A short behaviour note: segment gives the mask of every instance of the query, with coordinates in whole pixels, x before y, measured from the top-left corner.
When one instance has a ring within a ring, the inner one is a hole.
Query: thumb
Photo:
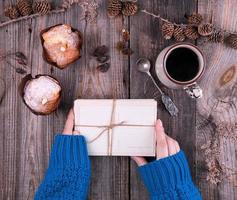
[[[168,148],[166,138],[166,136],[163,125],[162,124],[161,120],[157,120],[156,127],[156,143],[157,147],[156,152],[157,159],[163,158],[168,156],[169,155],[168,152]]]
[[[134,156],[135,157],[131,157],[136,163],[139,167],[140,166],[147,164],[147,162],[144,157],[140,157]]]
[[[74,114],[73,109],[70,109],[70,110],[67,117],[64,128],[63,133],[64,134],[71,134],[73,133],[74,121]]]
[[[159,118],[156,123],[156,130],[157,140],[160,139],[165,139],[165,135],[166,136],[162,122]]]

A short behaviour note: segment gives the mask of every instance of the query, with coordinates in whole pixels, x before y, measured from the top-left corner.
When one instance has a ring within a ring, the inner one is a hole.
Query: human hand
[[[180,148],[178,142],[170,137],[165,133],[163,125],[161,120],[157,120],[156,125],[156,158],[157,160],[163,158],[173,155],[179,152],[180,150]],[[141,166],[147,164],[147,162],[145,158],[141,157],[132,157],[132,159],[136,162],[138,166]]]
[[[67,135],[76,135],[80,134],[79,132],[74,130],[74,113],[73,109],[70,109],[70,110],[67,117],[65,124],[64,129],[62,133],[62,134]]]

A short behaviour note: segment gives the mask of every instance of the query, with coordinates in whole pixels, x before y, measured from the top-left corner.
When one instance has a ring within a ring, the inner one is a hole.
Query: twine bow
[[[114,128],[119,126],[134,127],[153,127],[156,125],[146,125],[130,124],[126,124],[126,121],[122,121],[118,123],[114,123],[114,118],[116,105],[116,101],[114,98],[113,101],[111,115],[110,121],[109,125],[74,125],[77,127],[88,127],[103,128],[103,130],[96,136],[91,140],[86,143],[92,143],[95,141],[105,133],[107,132],[108,135],[107,140],[107,155],[111,156],[112,155],[113,139],[113,130]]]

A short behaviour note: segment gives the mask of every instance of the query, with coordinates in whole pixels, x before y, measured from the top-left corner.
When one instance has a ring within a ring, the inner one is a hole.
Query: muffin
[[[39,75],[34,78],[31,77],[31,75],[29,75],[23,79],[23,82],[21,86],[22,88],[22,95],[24,103],[28,106],[33,113],[37,114],[46,115],[51,113],[56,110],[59,104],[61,97],[61,87],[58,81],[52,77],[47,75]]]
[[[74,62],[80,58],[81,54],[81,49],[82,41],[81,34],[78,30],[74,29],[69,25],[64,24],[60,24],[49,28],[41,32],[41,39],[43,47],[43,56],[47,62],[61,69],[65,68],[70,64]]]

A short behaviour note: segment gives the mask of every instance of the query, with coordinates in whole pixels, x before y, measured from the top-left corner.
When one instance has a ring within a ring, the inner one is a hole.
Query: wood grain
[[[210,174],[205,166],[206,166],[205,160],[207,160],[203,151],[199,148],[204,144],[209,140],[212,141],[214,137],[218,142],[218,148],[220,153],[217,157],[218,162],[223,166],[223,171],[225,167],[227,167],[236,172],[237,170],[237,166],[236,151],[237,153],[236,141],[230,136],[237,135],[237,130],[233,128],[230,132],[224,128],[219,133],[218,129],[225,124],[227,128],[235,125],[237,118],[237,78],[236,74],[237,64],[236,50],[229,48],[222,44],[211,44],[209,43],[205,45],[199,45],[202,49],[207,59],[206,73],[201,82],[201,86],[204,90],[204,97],[197,103],[197,146],[198,150],[197,159],[197,175],[198,185],[200,188],[204,199],[213,200],[225,199],[232,200],[237,199],[237,176],[233,175],[228,178],[224,178],[221,182],[216,185],[206,181],[207,175]],[[235,19],[237,15],[236,10],[237,2],[233,0],[229,0],[207,1],[199,0],[198,5],[198,11],[205,16],[206,19],[210,19],[213,12],[213,24],[218,27],[229,31],[236,32],[237,30],[237,23]],[[225,133],[225,137],[220,135]]]
[[[94,25],[87,24],[86,28],[84,31],[85,40],[83,52],[84,51],[85,66],[81,66],[78,83],[80,81],[79,89],[77,92],[78,97],[85,98],[128,98],[128,81],[129,75],[128,60],[123,58],[115,48],[116,42],[119,41],[120,31],[122,30],[123,22],[121,18],[111,19],[108,18],[106,12],[106,1],[101,0],[100,3],[100,7],[98,11],[99,14],[98,19],[98,23]],[[110,200],[112,199],[117,200],[125,200],[129,199],[128,189],[129,191],[129,162],[127,157],[92,157],[92,177],[89,196],[88,199],[95,200],[93,199]],[[91,55],[94,49],[100,45],[105,45],[109,47],[110,51],[110,63],[111,67],[107,73],[99,73],[96,69],[97,63],[95,59],[93,59]]]
[[[205,200],[232,200],[237,199],[237,176],[233,176],[214,186],[205,180],[208,174],[203,151],[200,147],[217,134],[217,130],[223,123],[231,126],[236,123],[236,99],[237,65],[236,50],[228,48],[221,44],[198,44],[205,54],[207,59],[207,67],[205,75],[200,83],[204,90],[204,98],[196,102],[188,98],[184,91],[179,91],[167,89],[157,80],[154,70],[154,64],[157,56],[163,48],[173,43],[173,41],[166,41],[162,38],[160,29],[161,25],[158,20],[141,13],[131,17],[123,18],[109,19],[106,14],[106,0],[97,0],[100,6],[98,12],[98,21],[94,24],[79,20],[83,11],[76,5],[65,13],[46,16],[11,24],[0,29],[0,51],[21,51],[26,54],[29,59],[29,66],[26,70],[33,75],[42,74],[50,74],[56,77],[62,85],[64,91],[59,109],[53,114],[43,117],[32,114],[24,104],[18,94],[18,88],[22,75],[18,74],[4,61],[0,62],[0,77],[6,81],[7,92],[0,106],[0,199],[7,200],[31,200],[37,187],[42,180],[48,164],[48,160],[54,135],[61,132],[67,113],[75,98],[155,98],[160,102],[160,97],[151,81],[147,77],[136,70],[136,60],[140,57],[146,57],[150,59],[153,66],[151,71],[160,86],[174,100],[180,111],[179,116],[172,119],[159,102],[158,109],[158,117],[163,120],[167,133],[179,141],[182,148],[187,154],[193,177],[201,191]],[[88,199],[93,200],[144,200],[148,199],[148,195],[137,173],[137,166],[129,158],[121,157],[92,157],[92,179]],[[213,11],[213,24],[231,31],[237,31],[236,14],[237,1],[231,0],[206,1],[202,0],[159,0],[150,0],[148,1],[138,1],[141,9],[145,9],[179,23],[184,21],[184,13],[188,14],[198,10],[207,19]],[[83,34],[83,41],[82,58],[65,70],[60,70],[45,63],[41,56],[42,49],[39,37],[39,33],[42,29],[59,23],[67,23],[80,30]],[[237,133],[226,131],[225,137],[218,137],[220,152],[219,161],[229,168],[236,170],[237,163],[236,158],[236,143],[230,136]],[[107,73],[99,73],[96,69],[97,61],[90,55],[98,45],[107,45],[110,50],[110,61],[111,67]],[[116,44],[121,38],[120,30],[124,27],[131,31],[130,47],[136,52],[129,57],[124,56],[115,49]],[[14,1],[10,0],[0,1],[0,13],[3,13],[4,6]],[[53,0],[54,5],[59,5],[62,0]],[[12,65],[18,65],[13,60]]]
[[[18,200],[32,199],[35,191],[43,177],[48,164],[48,159],[55,132],[59,134],[63,127],[67,112],[72,105],[75,98],[128,98],[128,60],[122,58],[115,49],[115,43],[119,40],[120,32],[123,23],[122,19],[110,20],[106,15],[105,9],[106,5],[106,1],[98,1],[100,5],[99,11],[99,21],[95,24],[90,24],[83,21],[79,21],[82,13],[81,9],[76,5],[65,13],[56,15],[45,16],[9,25],[0,30],[1,48],[5,51],[21,51],[25,53],[29,59],[29,67],[28,72],[33,75],[42,74],[51,74],[59,80],[64,90],[61,103],[56,113],[48,116],[36,116],[29,111],[22,102],[17,92],[18,85],[22,77],[4,63],[0,63],[5,66],[0,68],[1,72],[1,77],[5,77],[8,90],[0,109],[1,114],[0,121],[2,126],[0,143],[1,147],[0,160],[1,158],[0,171],[1,199],[20,199]],[[59,23],[67,23],[82,31],[84,39],[83,44],[82,58],[70,67],[64,70],[60,70],[52,67],[43,61],[41,55],[42,49],[39,38],[39,33],[41,30]],[[128,158],[117,157],[111,158],[104,158],[92,158],[92,167],[93,171],[91,184],[91,188],[88,199],[128,199],[129,165]],[[96,47],[105,44],[110,48],[111,64],[111,68],[107,74],[97,73],[96,67],[98,64],[91,54]],[[54,1],[55,5],[59,5],[61,1]],[[5,1],[5,5],[10,3]]]
[[[140,13],[135,17],[131,17],[130,21],[131,37],[131,47],[135,50],[135,54],[131,56],[130,77],[130,98],[154,98],[158,100],[158,116],[163,122],[167,133],[172,137],[178,140],[182,148],[186,153],[188,157],[190,166],[192,166],[192,173],[195,178],[195,156],[196,152],[195,147],[196,140],[195,125],[195,119],[196,103],[186,95],[184,91],[180,90],[171,90],[166,88],[157,80],[160,87],[172,98],[179,109],[179,113],[177,117],[170,117],[160,102],[160,95],[153,84],[145,74],[142,74],[136,70],[136,60],[140,57],[146,57],[151,61],[152,65],[151,74],[157,79],[154,71],[154,65],[159,52],[165,47],[173,43],[163,39],[160,27],[161,27],[160,21],[142,13]],[[171,0],[153,1],[140,1],[140,7],[149,11],[155,14],[160,14],[162,17],[167,18],[172,21],[174,20],[178,23],[184,22],[184,13],[189,14],[196,10],[196,1],[185,0],[179,1]],[[131,186],[131,199],[135,200],[138,199],[148,199],[147,193],[138,176],[135,164],[131,162],[130,178]]]

